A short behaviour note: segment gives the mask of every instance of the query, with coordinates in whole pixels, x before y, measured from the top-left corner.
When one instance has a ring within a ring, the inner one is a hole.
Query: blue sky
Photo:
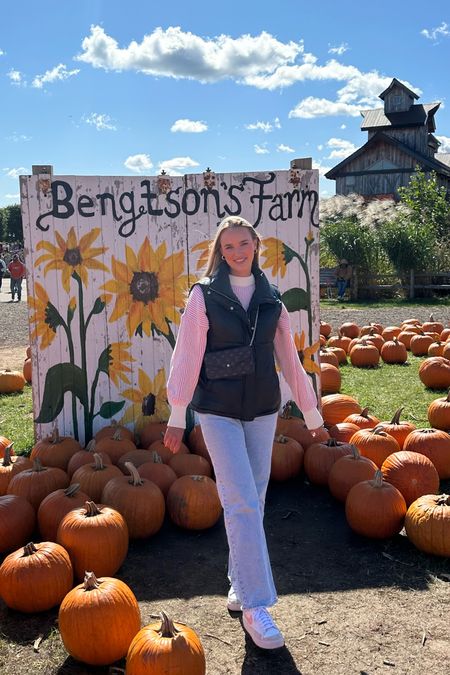
[[[360,110],[382,106],[378,96],[395,76],[420,95],[419,103],[442,102],[435,119],[442,152],[450,152],[450,6],[447,0],[435,0],[427,4],[402,0],[394,2],[356,3],[352,0],[309,2],[291,0],[208,3],[96,0],[8,3],[8,16],[0,28],[0,207],[20,201],[18,175],[31,172],[32,164],[52,164],[56,175],[158,175],[163,168],[171,174],[199,173],[208,166],[217,172],[285,170],[293,158],[311,156],[322,177],[320,182],[321,196],[334,195],[335,184],[321,175],[365,142],[367,137],[360,129]]]

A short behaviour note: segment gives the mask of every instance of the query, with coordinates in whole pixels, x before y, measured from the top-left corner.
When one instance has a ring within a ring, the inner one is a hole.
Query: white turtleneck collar
[[[230,273],[229,277],[231,286],[247,287],[255,285],[255,279],[253,274],[244,277],[232,275]]]

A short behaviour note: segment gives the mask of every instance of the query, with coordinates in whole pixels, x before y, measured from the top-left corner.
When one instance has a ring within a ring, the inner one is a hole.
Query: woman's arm
[[[303,367],[298,356],[291,330],[289,313],[283,304],[281,314],[278,323],[274,342],[275,356],[283,374],[291,390],[293,398],[301,411],[308,429],[314,430],[323,425],[323,420],[318,410],[318,405],[317,398],[310,379]]]

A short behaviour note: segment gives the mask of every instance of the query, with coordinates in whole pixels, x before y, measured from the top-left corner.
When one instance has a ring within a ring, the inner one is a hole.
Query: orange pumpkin
[[[422,328],[424,331],[441,333],[444,329],[444,325],[440,321],[436,321],[434,318],[433,314],[430,314],[429,320],[425,322],[422,324]]]
[[[151,456],[151,461],[145,463],[139,466],[139,473],[142,477],[155,483],[161,490],[165,498],[166,498],[171,485],[178,478],[174,471],[169,465],[164,463],[158,453],[152,451]]]
[[[384,328],[381,334],[385,341],[389,341],[398,336],[401,331],[401,328],[397,326],[389,326]]]
[[[150,537],[160,530],[164,520],[165,510],[165,501],[161,490],[152,482],[140,476],[137,468],[128,461],[125,466],[132,478],[122,475],[112,479],[105,485],[102,495],[102,502],[117,510],[123,517],[127,525],[130,539],[140,539]]]
[[[197,476],[182,476],[175,481],[170,488],[166,500],[168,512],[173,522],[180,527],[187,529],[200,530],[212,527],[220,517],[222,510],[215,482],[207,476]]]
[[[56,467],[66,471],[70,460],[74,454],[81,450],[81,445],[76,439],[66,436],[60,436],[57,425],[50,436],[37,442],[32,449],[30,456],[31,460],[39,459],[43,465],[51,467]]]
[[[327,485],[330,471],[335,462],[341,457],[352,453],[352,449],[349,444],[340,442],[330,438],[329,440],[311,445],[305,452],[304,461],[304,466],[305,472],[310,482],[317,485]]]
[[[431,389],[447,389],[450,385],[450,361],[444,357],[429,357],[423,361],[419,368],[419,378],[425,386]]]
[[[374,367],[378,365],[380,356],[379,351],[376,346],[363,339],[350,350],[350,360],[352,365],[356,367]]]
[[[381,469],[384,480],[392,484],[401,492],[408,506],[419,497],[425,494],[434,494],[438,492],[439,488],[439,475],[433,463],[425,456],[416,452],[412,452],[405,450],[393,453],[383,462]]]
[[[281,414],[277,417],[276,435],[286,436],[295,440],[304,448],[311,444],[314,440],[303,419],[293,415],[294,401],[288,400],[284,405]]]
[[[284,481],[297,476],[301,470],[303,463],[304,450],[300,444],[295,440],[282,435],[276,435],[274,439],[272,451],[270,479],[277,481]]]
[[[327,337],[331,334],[332,328],[332,327],[329,323],[324,321],[320,321],[319,330],[321,335],[325,336],[323,337]]]
[[[370,414],[368,408],[366,407],[359,413],[354,413],[345,418],[344,422],[352,423],[358,427],[358,429],[370,428],[374,428],[381,421],[375,416]]]
[[[352,322],[345,322],[340,326],[339,333],[340,335],[348,337],[352,339],[358,337],[360,334],[360,327],[356,323]]]
[[[127,675],[142,675],[146,673],[183,673],[183,675],[204,675],[206,671],[206,663],[204,651],[199,638],[195,631],[184,624],[172,621],[165,613],[161,611],[161,622],[148,625],[141,629],[134,638],[128,651],[126,663],[126,669]]]
[[[33,467],[32,462],[27,458],[23,456],[11,456],[12,447],[12,443],[5,448],[4,455],[0,462],[0,495],[5,495],[7,492],[8,486],[13,476],[22,471]]]
[[[23,545],[28,540],[34,529],[36,517],[35,510],[28,501],[22,496],[8,495],[0,496],[0,554],[15,549],[19,546]]]
[[[348,422],[343,422],[335,424],[329,427],[329,431],[330,437],[342,442],[348,443],[353,435],[359,428],[356,424]]]
[[[334,394],[340,392],[341,382],[341,375],[339,370],[337,367],[327,363],[320,363],[320,375],[321,389],[323,394]]]
[[[433,428],[450,432],[450,389],[448,395],[434,400],[429,404],[427,413],[430,426]]]
[[[100,454],[103,464],[109,465],[112,463],[109,455],[104,452],[98,452],[96,446],[96,442],[93,438],[85,448],[74,453],[68,463],[67,470],[69,477],[72,477],[76,470],[85,464],[94,464],[94,453]]]
[[[346,336],[339,331],[339,334],[336,336],[330,336],[328,339],[327,343],[326,343],[328,347],[337,347],[343,349],[347,355],[349,347],[352,338]]]
[[[151,452],[146,449],[138,448],[122,455],[117,464],[118,468],[126,475],[129,475],[129,472],[126,467],[126,462],[131,462],[134,466],[138,468],[143,464],[149,462],[151,458]]]
[[[322,397],[321,400],[322,416],[326,425],[332,425],[344,421],[351,413],[361,413],[362,408],[356,399],[350,396],[343,394],[335,394]]]
[[[190,432],[188,438],[188,449],[193,453],[201,456],[208,460],[211,464],[211,459],[203,437],[200,424],[196,424]]]
[[[46,611],[59,604],[70,590],[73,583],[73,574],[72,565],[67,551],[57,543],[44,541],[36,544],[30,543],[8,555],[0,567],[0,595],[9,608],[27,613],[32,613]]]
[[[113,438],[114,434],[118,431],[120,431],[121,437],[134,442],[134,434],[126,426],[120,425],[117,421],[113,419],[110,424],[102,428],[95,433],[94,437],[95,441],[99,441],[105,438]]]
[[[347,353],[343,348],[336,346],[326,346],[327,352],[334,354],[337,357],[339,365],[348,363],[347,362]]]
[[[17,371],[8,369],[0,370],[0,394],[11,393],[17,393],[22,392],[26,382],[22,372]]]
[[[6,448],[9,447],[10,451],[10,455],[14,455],[15,454],[13,448],[13,442],[7,438],[3,436],[0,436],[0,458],[3,458],[4,454]]]
[[[380,353],[382,359],[384,363],[391,364],[404,364],[407,360],[407,349],[404,343],[398,340],[398,338],[394,336],[392,339],[388,340],[382,345]]]
[[[23,375],[27,383],[31,383],[32,381],[32,367],[31,358],[27,358],[24,362],[23,367]]]
[[[123,582],[118,579],[105,576],[98,578],[91,572],[85,572],[84,581],[69,592],[61,603],[58,615],[58,627],[66,650],[74,659],[93,666],[106,666],[125,656],[132,641],[140,629],[141,621],[139,606],[132,590]]]
[[[328,477],[328,484],[331,494],[340,501],[344,503],[351,488],[358,483],[365,480],[373,479],[377,470],[377,465],[368,458],[361,456],[356,446],[351,445],[351,453],[343,456],[336,460],[330,470]]]
[[[438,429],[432,429],[425,428],[421,429],[417,429],[411,432],[406,439],[402,449],[420,453],[429,458],[434,465],[441,479],[445,479],[450,478],[450,434]]]
[[[42,538],[47,541],[56,541],[58,527],[62,519],[67,513],[73,509],[82,507],[89,498],[84,492],[80,491],[80,485],[75,483],[64,489],[60,489],[56,490],[45,497],[38,508],[37,517],[39,530]]]
[[[431,357],[436,356],[443,356],[446,343],[439,340],[436,340],[429,346],[427,352],[427,356]]]
[[[21,496],[27,499],[36,511],[40,504],[47,495],[58,489],[67,487],[69,483],[69,478],[66,472],[59,468],[43,466],[38,459],[34,459],[33,468],[27,469],[13,476],[8,486],[7,493]]]
[[[113,576],[121,566],[126,556],[128,549],[128,528],[122,515],[116,510],[105,505],[97,505],[89,500],[84,507],[71,510],[61,520],[57,533],[57,541],[69,552],[76,579],[83,579],[86,570],[92,571],[98,576]]]
[[[379,539],[391,537],[399,533],[402,528],[407,509],[405,499],[397,488],[382,479],[382,472],[378,470],[373,479],[360,482],[351,488],[346,498],[345,511],[348,524],[357,533],[364,536]]]
[[[421,496],[409,506],[405,519],[405,527],[408,538],[419,550],[429,554],[450,557],[450,496],[445,494],[437,495],[432,494]]]
[[[134,442],[125,437],[120,429],[117,429],[112,437],[105,436],[96,441],[96,445],[95,448],[97,453],[105,453],[110,457],[112,464],[116,465],[122,456],[127,453],[136,450],[136,446]]]
[[[427,355],[428,349],[434,343],[434,338],[429,335],[424,334],[418,334],[412,337],[410,343],[410,349],[412,354],[416,356],[423,356]]]
[[[319,352],[319,361],[322,365],[322,363],[327,363],[333,365],[338,368],[339,366],[339,362],[337,356],[334,352],[329,349],[324,347]]]
[[[200,456],[191,453],[187,454],[177,454],[179,453],[173,455],[168,464],[175,472],[178,478],[184,475],[203,475],[211,477],[212,475],[212,467],[209,461]]]
[[[356,445],[362,455],[369,458],[379,467],[389,455],[400,450],[399,445],[395,438],[386,433],[383,429],[381,425],[370,429],[362,429],[355,433],[350,440],[350,443]]]
[[[94,463],[90,464],[84,464],[76,470],[72,477],[71,482],[79,484],[82,491],[89,496],[92,501],[100,501],[103,490],[108,481],[115,477],[124,475],[119,468],[111,464],[107,465],[103,464],[102,458],[98,453],[94,453]]]
[[[139,432],[140,440],[140,445],[144,448],[148,448],[154,441],[159,440],[164,437],[167,426],[167,422],[150,422],[143,427]]]
[[[411,422],[399,419],[404,408],[400,407],[394,414],[391,422],[383,421],[377,426],[382,426],[383,430],[391,436],[394,436],[398,443],[401,450],[407,437],[417,427]]]

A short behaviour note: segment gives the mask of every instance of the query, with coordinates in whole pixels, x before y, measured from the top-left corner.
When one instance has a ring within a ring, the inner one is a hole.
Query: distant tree
[[[407,187],[398,188],[401,202],[408,206],[411,213],[411,219],[417,228],[424,227],[428,229],[432,229],[438,237],[448,236],[450,228],[450,203],[447,199],[446,188],[438,185],[437,175],[434,171],[429,174],[425,174],[423,170],[417,167]]]
[[[1,226],[2,224],[2,236],[4,241],[10,242],[18,242],[23,244],[23,231],[20,205],[14,204],[1,209],[2,213]]]

